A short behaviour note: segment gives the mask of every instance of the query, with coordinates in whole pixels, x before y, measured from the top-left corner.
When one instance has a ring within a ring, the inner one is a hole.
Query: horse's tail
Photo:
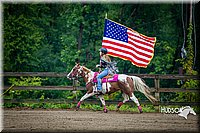
[[[135,90],[140,92],[144,94],[152,103],[154,103],[158,102],[158,100],[150,94],[150,88],[145,84],[144,80],[143,80],[140,78],[135,76],[131,76],[131,78],[133,82],[134,88]]]

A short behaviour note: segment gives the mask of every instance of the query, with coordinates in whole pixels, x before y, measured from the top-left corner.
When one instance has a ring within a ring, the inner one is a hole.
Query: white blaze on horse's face
[[[75,66],[73,68],[67,76],[67,79],[68,77],[71,81],[71,75],[73,71]]]

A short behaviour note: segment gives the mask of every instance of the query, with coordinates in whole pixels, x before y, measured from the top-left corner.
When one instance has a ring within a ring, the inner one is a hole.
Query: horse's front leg
[[[96,93],[93,92],[89,93],[88,91],[80,100],[77,104],[76,109],[77,111],[79,109],[82,102],[86,99],[94,95]]]
[[[108,111],[106,107],[105,100],[103,96],[104,95],[99,95],[98,98],[99,98],[101,102],[104,107],[103,111],[105,112],[103,113],[107,113]]]

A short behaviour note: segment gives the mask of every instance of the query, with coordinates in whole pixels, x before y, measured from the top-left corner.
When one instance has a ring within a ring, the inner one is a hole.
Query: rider
[[[108,52],[106,48],[101,48],[100,50],[99,48],[100,54],[100,64],[96,65],[96,67],[104,68],[103,72],[102,70],[101,72],[97,77],[98,84],[97,85],[97,90],[98,92],[102,92],[102,81],[101,81],[103,77],[107,76],[109,74],[109,70],[108,66],[110,62],[111,64],[111,60],[110,58],[107,54],[107,52]]]

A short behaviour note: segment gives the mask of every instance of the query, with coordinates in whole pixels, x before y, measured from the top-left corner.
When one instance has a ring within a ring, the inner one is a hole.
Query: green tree
[[[194,52],[192,42],[192,34],[193,26],[190,22],[188,29],[187,42],[186,52],[187,50],[187,57],[185,58],[180,59],[176,60],[179,61],[183,66],[184,74],[187,75],[198,75],[198,72],[193,69],[194,61]],[[199,98],[199,94],[195,93],[177,93],[177,98],[176,96],[175,100],[186,102],[190,101],[192,102],[196,102],[200,100]],[[196,80],[189,79],[184,82],[181,87],[184,88],[198,88],[199,84],[199,82],[200,81]],[[178,81],[179,86],[181,82],[182,81]]]
[[[19,6],[17,5],[4,5],[4,20],[3,27],[4,35],[3,37],[4,41],[3,45],[4,49],[4,71],[26,71],[30,70],[33,64],[28,63],[31,60],[35,60],[35,58],[33,55],[34,51],[35,52],[39,49],[41,45],[40,44],[43,38],[43,33],[41,28],[34,24],[33,20],[31,18],[27,18],[26,15],[28,14],[23,14],[22,11],[29,10],[31,13],[31,7],[24,5]]]

